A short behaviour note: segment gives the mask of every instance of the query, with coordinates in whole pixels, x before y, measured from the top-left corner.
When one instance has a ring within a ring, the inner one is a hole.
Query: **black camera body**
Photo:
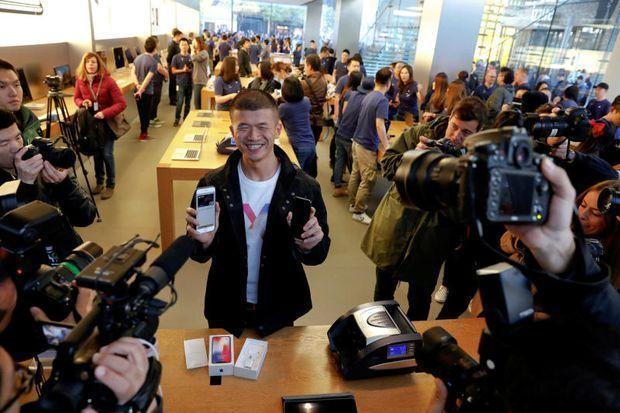
[[[56,148],[51,140],[43,138],[36,138],[31,141],[28,149],[22,157],[23,161],[29,159],[38,154],[42,155],[43,159],[51,163],[54,167],[66,169],[72,168],[76,160],[76,154],[69,148]]]
[[[54,321],[64,321],[75,307],[77,296],[77,289],[71,284],[76,276],[91,262],[103,252],[100,246],[92,242],[84,243],[75,249],[63,260],[58,258],[54,245],[58,235],[68,231],[73,231],[65,218],[57,208],[39,201],[34,201],[5,214],[0,220],[0,245],[7,254],[2,258],[3,263],[12,274],[14,280],[25,301],[30,305],[39,307]]]
[[[442,152],[442,153],[451,155],[455,156],[459,156],[463,154],[460,149],[455,146],[450,139],[446,138],[440,139],[431,141],[426,144],[427,146],[436,148]]]
[[[403,203],[422,210],[443,212],[449,217],[458,222],[471,222],[479,220],[489,223],[507,224],[532,223],[541,223],[546,222],[551,194],[551,188],[540,171],[541,156],[533,152],[532,140],[518,128],[509,127],[484,131],[468,137],[465,144],[468,153],[458,158],[432,150],[421,151],[417,150],[406,152],[395,176],[395,182]]]
[[[603,214],[616,216],[616,217],[620,215],[620,190],[613,188],[604,188],[600,193],[598,199],[598,208]]]
[[[54,75],[46,75],[44,82],[52,92],[57,92],[61,90],[62,88],[63,81],[63,77],[62,76]]]

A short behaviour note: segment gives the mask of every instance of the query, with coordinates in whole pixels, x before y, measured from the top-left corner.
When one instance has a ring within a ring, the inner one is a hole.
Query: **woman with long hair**
[[[224,111],[228,111],[232,101],[241,90],[241,84],[239,78],[238,67],[236,58],[228,55],[222,62],[219,75],[216,79],[214,85],[215,98],[216,106],[216,110]]]
[[[413,123],[418,121],[419,110],[418,109],[418,86],[413,77],[413,70],[411,66],[407,64],[405,64],[397,75],[398,79],[398,112],[397,110],[396,120],[406,121],[408,125],[413,125]]]
[[[446,73],[440,72],[435,77],[431,88],[427,94],[424,103],[424,112],[422,116],[423,121],[431,120],[444,110],[445,106],[445,97],[448,85],[448,78]]]
[[[201,90],[207,85],[210,73],[209,62],[210,57],[207,51],[207,47],[204,40],[200,35],[192,40],[191,59],[194,65],[192,75],[193,80],[194,108],[197,109],[201,109]]]
[[[447,89],[445,97],[445,105],[444,109],[443,114],[450,115],[455,106],[463,99],[467,96],[467,92],[465,83],[460,79],[454,81],[450,83]]]
[[[88,51],[83,56],[77,71],[74,98],[74,102],[78,108],[84,108],[93,112],[94,118],[102,122],[103,132],[102,144],[94,154],[95,172],[97,184],[93,191],[94,194],[101,194],[102,200],[112,197],[115,186],[115,180],[114,141],[118,138],[110,127],[108,122],[113,122],[115,117],[123,112],[127,106],[122,92],[107,70],[103,61],[99,55]]]
[[[272,94],[276,89],[280,89],[281,87],[280,83],[276,80],[275,80],[271,62],[270,60],[264,60],[259,63],[259,76],[253,79],[251,83],[248,85],[248,89],[257,89],[265,91],[267,93]]]
[[[620,180],[607,180],[594,185],[583,192],[577,197],[576,202],[578,209],[579,221],[586,237],[596,239],[602,244],[604,252],[603,259],[611,270],[611,278],[610,280],[615,287],[620,289],[620,221],[614,210],[605,213],[599,209],[599,198],[602,191],[606,189],[620,191]]]

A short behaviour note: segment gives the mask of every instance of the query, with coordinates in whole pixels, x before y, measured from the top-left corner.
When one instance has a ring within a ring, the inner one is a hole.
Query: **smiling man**
[[[431,295],[436,284],[441,265],[454,248],[462,231],[439,213],[427,212],[406,208],[401,202],[396,187],[393,183],[390,189],[380,202],[369,228],[362,242],[362,250],[376,265],[376,282],[374,296],[375,301],[393,299],[395,290],[399,281],[409,281],[408,300],[410,305],[407,314],[411,320],[427,320],[430,305]],[[430,123],[409,128],[394,141],[381,159],[383,176],[392,181],[405,152],[414,149],[430,149],[425,143],[443,138],[449,139],[457,149],[462,148],[465,139],[481,129],[484,123],[485,104],[477,97],[467,97],[456,105],[450,117],[446,116],[439,117]]]
[[[207,283],[204,313],[210,328],[223,328],[238,336],[245,328],[255,328],[261,336],[268,335],[285,326],[289,326],[312,308],[309,285],[302,265],[318,265],[324,261],[329,251],[330,241],[328,235],[327,214],[318,183],[290,160],[282,149],[273,143],[282,129],[275,100],[265,92],[254,89],[241,92],[234,98],[230,111],[231,129],[238,147],[223,166],[206,174],[198,183],[198,187],[214,186],[216,190],[216,229],[212,232],[199,234],[195,229],[197,223],[194,198],[186,213],[187,233],[196,241],[192,258],[200,263],[212,260]],[[290,227],[293,199],[298,196],[310,200],[312,204],[310,217],[304,226],[301,238],[295,238]]]

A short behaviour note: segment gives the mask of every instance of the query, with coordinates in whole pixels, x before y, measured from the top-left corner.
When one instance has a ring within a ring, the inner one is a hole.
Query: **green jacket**
[[[380,202],[362,242],[361,249],[379,268],[394,272],[397,278],[407,280],[413,273],[412,269],[434,271],[439,269],[457,234],[453,234],[455,226],[440,214],[404,207],[394,183],[389,190]],[[427,124],[412,127],[402,133],[386,152],[381,160],[383,176],[388,180],[392,180],[401,162],[402,156],[406,151],[415,149],[421,135],[433,139],[443,139],[449,118],[442,116]]]
[[[24,145],[28,145],[36,137],[42,137],[41,123],[35,114],[31,110],[24,106],[22,106],[20,110],[17,112],[15,114],[18,120],[18,126],[22,134]]]

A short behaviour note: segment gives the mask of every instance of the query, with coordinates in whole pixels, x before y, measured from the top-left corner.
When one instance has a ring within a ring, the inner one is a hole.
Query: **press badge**
[[[93,108],[94,112],[98,112],[99,111],[98,102],[94,102]]]
[[[180,89],[179,85],[176,85],[176,90],[178,93]]]

